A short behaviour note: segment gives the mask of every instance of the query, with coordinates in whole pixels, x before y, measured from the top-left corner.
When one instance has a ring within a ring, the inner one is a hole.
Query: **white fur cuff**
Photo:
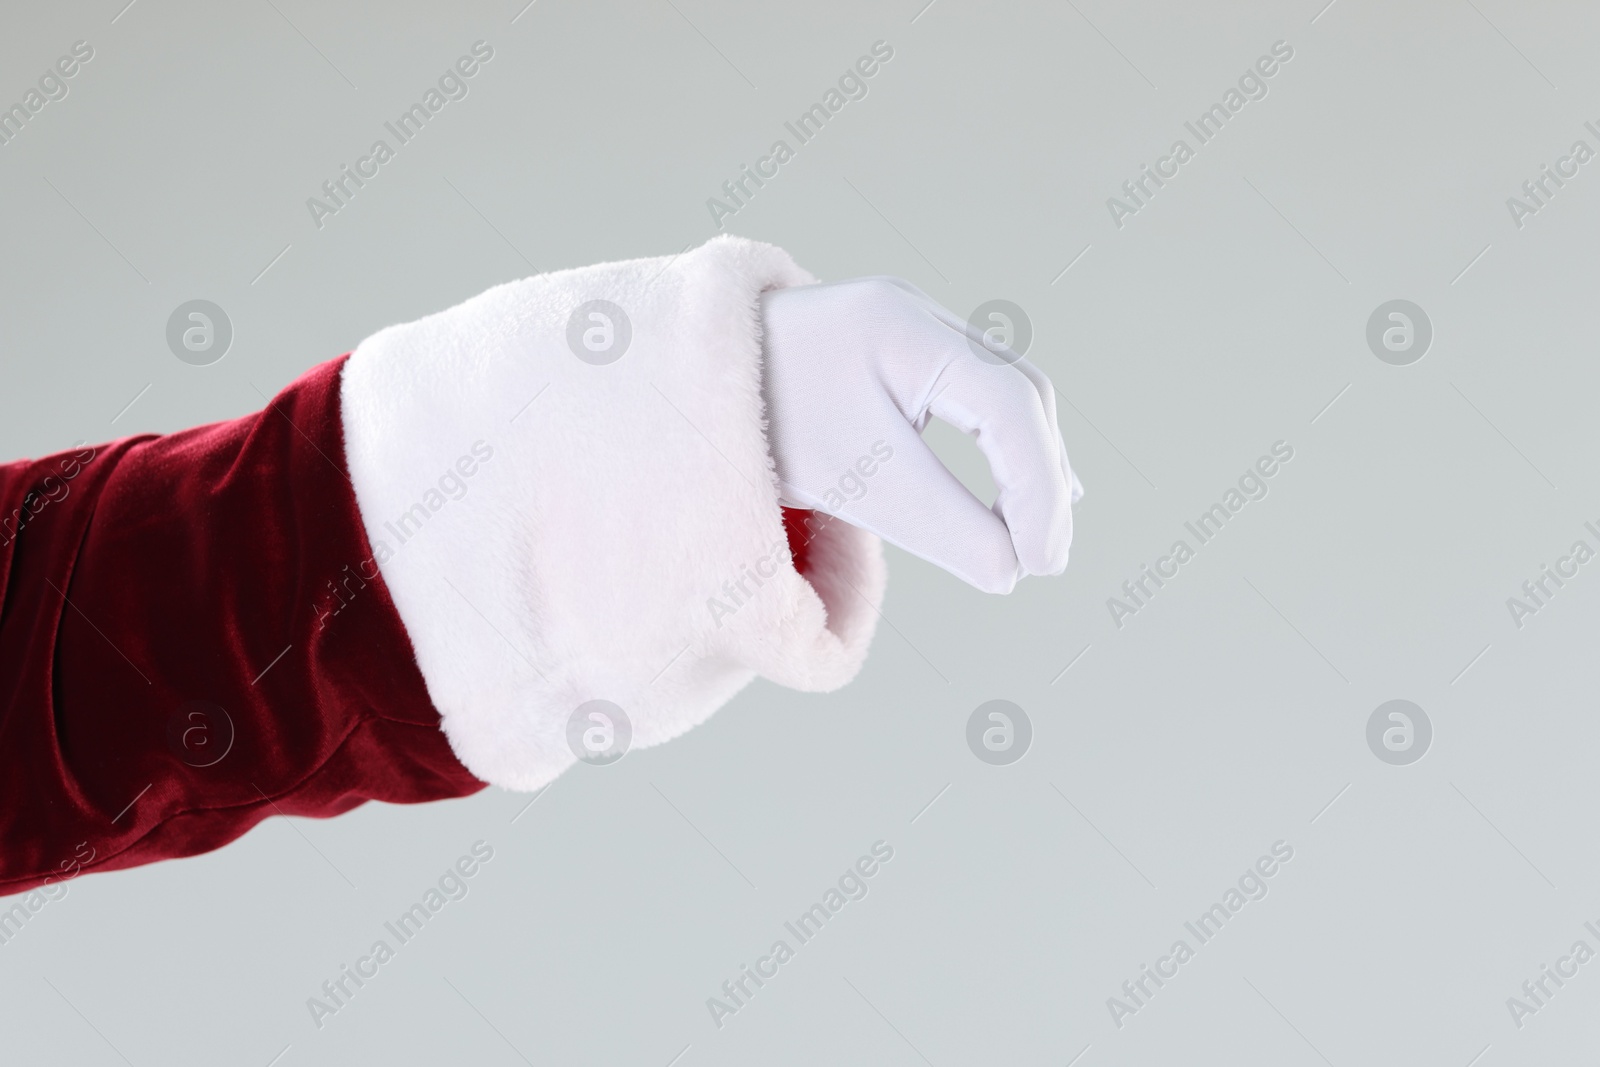
[[[494,785],[538,789],[576,761],[567,725],[577,707],[597,698],[615,703],[631,721],[634,747],[661,743],[702,721],[758,674],[794,688],[831,691],[856,675],[870,642],[887,577],[878,538],[842,522],[826,522],[811,542],[804,578],[790,559],[763,425],[759,293],[814,281],[778,248],[724,235],[687,254],[550,273],[502,285],[436,315],[378,332],[359,345],[344,369],[341,400],[348,465],[367,534],[455,753],[472,773]]]

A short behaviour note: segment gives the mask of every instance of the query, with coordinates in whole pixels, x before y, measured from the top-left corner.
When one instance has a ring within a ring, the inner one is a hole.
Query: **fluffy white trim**
[[[600,698],[621,706],[632,721],[635,747],[665,742],[702,721],[759,673],[783,685],[816,692],[838,688],[857,674],[872,637],[887,575],[878,538],[842,522],[829,522],[811,543],[807,579],[794,570],[787,548],[762,404],[759,295],[763,290],[814,282],[781,249],[724,235],[689,253],[545,274],[498,286],[451,309],[376,333],[357,348],[343,371],[342,412],[348,464],[363,522],[455,754],[472,773],[494,785],[523,790],[539,789],[576,761],[567,741],[567,719],[580,704]],[[568,345],[568,321],[578,306],[599,298],[623,308],[633,331],[624,356],[598,366],[578,358]]]

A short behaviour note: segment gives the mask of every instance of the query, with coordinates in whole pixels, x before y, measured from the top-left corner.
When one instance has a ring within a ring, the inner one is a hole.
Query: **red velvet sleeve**
[[[0,895],[86,870],[109,870],[215,849],[275,813],[329,817],[372,799],[404,804],[469,794],[483,787],[454,757],[431,705],[403,625],[375,568],[345,467],[339,411],[340,359],[313,369],[252,416],[165,436],[138,437],[0,467]]]

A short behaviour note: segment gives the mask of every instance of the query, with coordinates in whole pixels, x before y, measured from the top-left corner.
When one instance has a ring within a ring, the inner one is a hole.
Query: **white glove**
[[[873,533],[987,592],[1008,593],[1023,574],[1058,574],[1066,568],[1072,535],[1072,505],[1082,496],[1057,425],[1053,384],[1040,370],[1007,348],[987,345],[980,332],[902,279],[876,277],[769,291],[762,295],[764,366],[763,390],[769,422],[768,435],[784,505],[826,512]],[[931,415],[973,435],[988,461],[999,492],[992,510],[966,489],[919,437]]]

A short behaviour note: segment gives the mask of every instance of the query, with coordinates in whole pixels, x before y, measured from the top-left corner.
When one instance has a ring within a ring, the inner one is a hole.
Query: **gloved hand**
[[[1066,567],[1072,535],[1072,505],[1082,496],[1057,425],[1053,384],[1039,369],[1006,348],[986,344],[980,332],[902,279],[873,277],[769,291],[761,297],[768,441],[777,467],[783,504],[833,514],[945,569],[985,592],[1008,593],[1023,574],[1058,574]],[[976,437],[1000,492],[991,510],[966,489],[919,437],[932,415]]]

